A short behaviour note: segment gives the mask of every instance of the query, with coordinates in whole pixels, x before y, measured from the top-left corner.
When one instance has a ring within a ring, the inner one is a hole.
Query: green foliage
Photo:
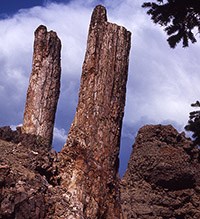
[[[197,111],[190,112],[189,120],[187,125],[185,126],[185,130],[188,131],[194,132],[192,136],[194,140],[194,145],[200,145],[200,110],[199,110]],[[196,103],[190,105],[193,107],[200,107],[200,102],[198,101],[196,101]]]
[[[178,43],[182,40],[183,47],[189,47],[189,41],[194,44],[196,41],[196,35],[200,33],[200,0],[157,0],[157,3],[153,2],[146,2],[141,6],[148,9],[147,14],[150,15],[153,22],[160,25],[165,27],[164,29],[169,37],[167,40],[171,48],[175,48]]]

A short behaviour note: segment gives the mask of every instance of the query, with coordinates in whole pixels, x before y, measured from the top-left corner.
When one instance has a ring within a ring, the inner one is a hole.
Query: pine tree
[[[153,2],[146,2],[141,6],[148,9],[147,14],[150,15],[153,22],[160,25],[164,27],[164,29],[169,37],[167,40],[171,48],[175,48],[178,43],[182,40],[183,47],[189,47],[189,41],[194,44],[196,41],[196,35],[200,33],[200,0],[157,0],[157,3]]]
[[[187,131],[189,131],[193,132],[192,137],[194,140],[193,139],[194,145],[198,145],[199,147],[200,143],[200,110],[196,110],[198,111],[194,111],[190,112],[190,114],[189,118],[188,123],[185,127],[186,132]],[[200,102],[198,101],[196,101],[196,103],[190,105],[193,107],[200,107]]]

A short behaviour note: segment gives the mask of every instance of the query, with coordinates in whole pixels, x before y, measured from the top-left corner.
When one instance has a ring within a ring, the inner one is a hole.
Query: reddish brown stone
[[[61,75],[60,59],[61,43],[56,33],[52,31],[47,32],[47,27],[40,25],[35,32],[34,50],[33,59],[32,75],[31,73],[29,86],[27,94],[26,105],[24,115],[24,120],[22,130],[23,133],[30,134],[41,137],[49,145],[51,145],[52,140],[54,123],[57,104],[59,96],[60,88],[60,73]]]
[[[140,129],[137,136],[126,173],[122,180],[121,185],[122,206],[123,208],[125,219],[156,219],[160,218],[175,219],[196,219],[200,218],[200,173],[199,175],[200,164],[198,159],[199,153],[198,149],[193,148],[191,140],[186,138],[185,137],[184,133],[180,134],[170,125],[166,126],[158,125],[147,125]]]
[[[18,143],[18,144],[9,142],[1,139],[2,136],[0,136],[0,207],[0,219],[13,219],[11,218],[19,219],[50,219],[54,208],[51,202],[51,188],[57,184],[57,170],[56,166],[57,160],[56,153],[50,152],[44,149],[42,145],[37,145],[32,141],[31,143],[31,135],[23,134],[20,137],[20,133],[13,132],[7,128],[0,128],[0,134],[4,133],[3,137],[8,136],[12,133],[12,140],[15,141],[20,139],[24,141]]]
[[[61,185],[65,191],[63,194],[63,205],[67,206],[64,213],[58,217],[69,218],[89,218],[94,219],[98,218],[119,219],[121,212],[119,200],[118,169],[119,163],[118,157],[119,153],[120,139],[122,122],[124,111],[128,65],[130,45],[130,38],[131,34],[123,27],[107,22],[106,11],[104,7],[99,5],[94,10],[91,20],[87,45],[87,49],[83,66],[78,106],[75,117],[69,133],[67,141],[60,155],[62,178]],[[58,211],[61,207],[59,202]]]

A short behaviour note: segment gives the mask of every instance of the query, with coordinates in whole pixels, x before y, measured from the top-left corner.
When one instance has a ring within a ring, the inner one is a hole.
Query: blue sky
[[[46,0],[1,0],[0,14],[9,15],[19,12],[17,11],[21,9],[30,8],[36,6],[43,6],[48,2],[63,3],[61,2],[67,3],[71,0],[54,0],[50,1]]]
[[[121,149],[120,158],[121,158],[120,173],[124,173],[135,136],[140,127],[146,124],[172,124],[181,132],[188,119],[188,115],[191,110],[190,104],[198,99],[200,95],[200,78],[199,74],[200,66],[199,60],[200,54],[200,44],[199,42],[185,49],[179,46],[175,49],[170,49],[166,41],[166,35],[159,26],[154,25],[141,7],[143,1],[137,0],[117,0],[113,1],[107,0],[102,1],[88,0],[59,1],[7,0],[2,0],[0,10],[0,105],[0,125],[18,125],[22,123],[23,119],[23,114],[27,88],[31,71],[33,44],[33,34],[35,29],[41,24],[46,25],[48,29],[56,31],[62,42],[62,69],[61,92],[57,110],[54,134],[54,147],[59,151],[66,140],[67,134],[75,113],[78,98],[78,94],[81,70],[85,52],[88,28],[92,11],[95,5],[103,2],[107,9],[109,21],[122,25],[132,32],[132,45],[130,57],[125,114],[123,124]]]
[[[21,1],[17,0],[1,0],[1,4],[0,11],[1,17],[3,16],[10,15],[15,13],[22,8],[29,8],[39,5],[43,5],[43,0],[19,0]]]

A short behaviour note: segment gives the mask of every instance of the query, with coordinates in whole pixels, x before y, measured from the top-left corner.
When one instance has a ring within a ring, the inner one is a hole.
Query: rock
[[[180,134],[170,125],[166,126],[156,125],[157,126],[147,125],[139,130],[133,149],[126,173],[122,180],[121,185],[122,206],[125,218],[155,219],[160,218],[177,219],[182,219],[186,218],[190,219],[194,219],[200,218],[200,194],[198,189],[200,186],[200,175],[199,171],[200,165],[198,158],[199,152],[193,149],[191,140],[186,138],[184,134]]]
[[[4,126],[6,127],[0,127],[0,139],[3,140],[17,144],[22,144],[30,148],[32,148],[32,150],[39,150],[39,149],[45,153],[46,153],[50,151],[50,148],[48,144],[47,146],[45,139],[42,138],[36,135],[22,133],[21,127],[16,127],[18,128],[14,131],[8,126]]]
[[[57,161],[57,154],[50,152],[46,152],[40,147],[31,147],[34,145],[29,145],[28,142],[24,145],[21,143],[16,144],[2,140],[0,140],[0,149],[1,153],[0,160],[0,218],[4,219],[8,218],[23,219],[30,219],[34,218],[39,219],[44,219],[50,218],[51,211],[54,207],[51,203],[51,194],[49,187],[54,187],[59,184],[58,181],[58,170],[56,165]],[[5,129],[4,131],[4,137],[6,134]],[[15,132],[13,136],[16,134]]]
[[[47,32],[47,27],[40,25],[35,32],[34,50],[33,59],[33,63],[32,72],[31,76],[28,90],[24,115],[24,120],[22,130],[23,133],[39,136],[46,141],[46,144],[50,146],[52,141],[55,116],[60,89],[60,78],[61,72],[60,59],[61,43],[56,33],[52,31]]]
[[[94,9],[92,16],[90,25],[87,45],[87,49],[83,66],[77,111],[72,125],[70,129],[67,141],[60,154],[61,185],[63,188],[63,204],[58,203],[57,212],[64,208],[64,212],[60,214],[58,218],[89,218],[93,219],[100,218],[115,218],[119,219],[121,212],[119,200],[119,181],[118,174],[119,158],[118,160],[122,120],[124,113],[127,76],[131,34],[123,27],[107,22],[106,9],[100,5]]]

